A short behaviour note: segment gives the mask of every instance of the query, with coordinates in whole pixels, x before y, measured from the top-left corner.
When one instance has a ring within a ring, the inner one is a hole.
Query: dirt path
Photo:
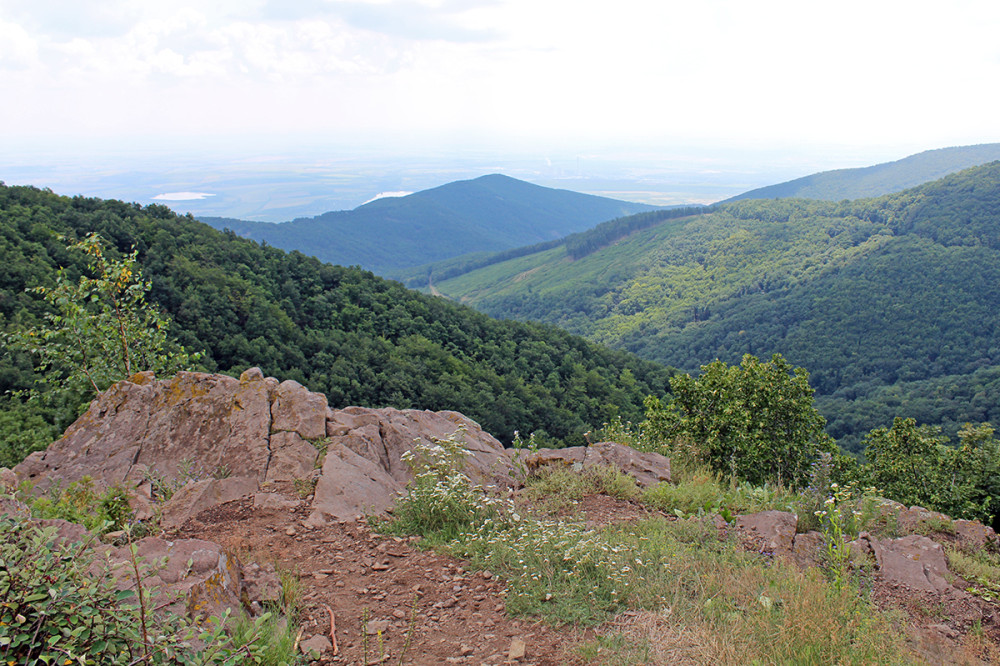
[[[242,561],[269,564],[298,573],[303,587],[303,640],[315,634],[329,635],[330,623],[328,607],[335,612],[339,656],[327,656],[321,663],[445,664],[496,665],[510,663],[544,665],[571,664],[576,661],[564,650],[579,637],[573,629],[556,629],[540,623],[508,618],[505,612],[505,584],[486,572],[467,572],[459,560],[415,548],[409,539],[374,534],[364,521],[333,523],[312,530],[303,524],[307,510],[279,511],[256,509],[248,498],[209,509],[184,525],[178,535],[215,541],[237,553]],[[525,658],[509,661],[509,650],[520,640],[525,644]]]

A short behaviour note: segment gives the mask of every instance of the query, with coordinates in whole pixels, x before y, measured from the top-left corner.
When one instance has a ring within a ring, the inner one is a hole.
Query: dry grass
[[[897,626],[849,587],[839,591],[816,570],[804,572],[780,560],[769,561],[741,549],[732,539],[720,539],[709,524],[697,521],[671,522],[655,520],[612,529],[604,535],[610,542],[626,545],[647,562],[663,562],[662,566],[636,568],[628,605],[646,611],[622,620],[610,630],[624,632],[629,638],[618,651],[611,644],[589,649],[590,663],[793,664],[901,664],[916,663],[903,646]],[[632,645],[648,645],[648,656],[628,653]]]

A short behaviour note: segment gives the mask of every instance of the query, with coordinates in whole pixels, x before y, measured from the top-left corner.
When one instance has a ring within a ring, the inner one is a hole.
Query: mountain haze
[[[932,181],[958,171],[1000,159],[1000,143],[994,143],[929,150],[895,161],[862,168],[832,170],[749,191],[721,202],[726,203],[746,199],[805,198],[832,201],[873,197],[894,193]]]
[[[389,197],[375,200],[350,211],[329,212],[313,218],[303,218],[280,224],[261,223],[221,218],[202,218],[204,222],[218,229],[229,228],[238,235],[288,250],[297,250],[327,262],[343,265],[358,265],[381,274],[473,252],[501,250],[560,238],[612,218],[655,209],[651,206],[539,186],[498,174],[456,182],[402,197]]]
[[[552,323],[589,338],[690,372],[717,358],[736,364],[745,352],[764,357],[776,352],[809,370],[832,434],[857,444],[861,434],[900,414],[955,429],[962,421],[1000,420],[997,396],[1000,345],[1000,162],[994,162],[892,196],[839,203],[795,199],[738,201],[641,229],[575,259],[563,244],[434,283],[441,293],[492,315]],[[950,395],[969,395],[975,400],[953,400]]]

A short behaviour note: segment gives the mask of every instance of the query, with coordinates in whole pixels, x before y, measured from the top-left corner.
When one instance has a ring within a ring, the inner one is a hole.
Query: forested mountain
[[[459,410],[480,422],[489,432],[510,443],[516,428],[572,443],[583,443],[583,434],[616,415],[635,420],[641,418],[643,397],[665,392],[669,372],[662,366],[590,343],[551,326],[496,321],[465,307],[412,291],[359,269],[331,266],[297,252],[290,253],[217,231],[189,217],[179,217],[166,208],[79,197],[69,198],[28,187],[8,187],[0,187],[0,331],[31,325],[43,316],[43,301],[24,289],[53,283],[57,267],[66,265],[70,278],[81,273],[84,258],[68,251],[59,234],[78,238],[97,231],[123,253],[135,245],[144,277],[152,281],[151,299],[173,318],[172,335],[190,351],[204,350],[203,369],[236,373],[258,365],[269,375],[297,381],[328,396],[332,406],[356,405]],[[8,353],[0,356],[0,393],[32,385],[30,359]],[[63,429],[75,413],[50,414]]]
[[[544,321],[610,345],[689,371],[718,358],[734,364],[747,352],[765,358],[776,351],[809,371],[831,433],[853,447],[864,433],[898,415],[947,426],[964,421],[1000,420],[1000,404],[996,400],[1000,370],[1000,162],[993,162],[905,192],[879,198],[837,203],[791,199],[739,201],[682,218],[668,219],[615,240],[585,255],[572,255],[566,243],[435,283],[440,292],[495,316]]]
[[[459,181],[406,196],[378,199],[350,211],[337,211],[280,224],[252,222],[222,218],[202,218],[204,222],[218,229],[230,229],[239,235],[287,250],[298,250],[327,262],[348,266],[357,265],[382,274],[474,252],[502,250],[560,238],[615,217],[651,210],[656,207],[538,186],[501,175],[494,174],[466,181]]]
[[[747,199],[800,198],[836,201],[880,196],[897,192],[939,179],[949,174],[1000,159],[1000,143],[994,143],[929,150],[895,161],[862,168],[842,169],[827,171],[792,180],[787,182],[755,189],[728,199],[724,203]]]

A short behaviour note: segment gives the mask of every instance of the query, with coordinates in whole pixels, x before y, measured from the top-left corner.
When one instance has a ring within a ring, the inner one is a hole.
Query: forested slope
[[[57,234],[80,237],[95,230],[123,253],[136,245],[143,274],[154,283],[150,298],[173,318],[172,335],[190,350],[205,350],[204,369],[237,373],[255,364],[271,376],[296,380],[327,395],[332,405],[387,406],[459,410],[480,422],[487,430],[509,443],[516,428],[526,433],[537,430],[569,443],[582,443],[584,433],[616,415],[635,420],[641,418],[644,395],[664,393],[669,373],[664,367],[595,345],[550,326],[496,321],[470,309],[415,292],[361,270],[328,265],[299,253],[288,253],[212,229],[190,217],[179,217],[166,208],[79,197],[71,199],[29,187],[0,187],[0,331],[33,323],[43,314],[42,302],[25,288],[52,284],[57,266],[67,266],[71,276],[80,274],[83,259],[67,251]],[[29,358],[0,356],[0,393],[29,386],[32,380]],[[58,427],[65,427],[74,414],[60,412]]]
[[[764,358],[775,352],[808,369],[832,433],[852,447],[864,432],[886,423],[885,416],[916,416],[925,422],[949,424],[966,420],[1000,419],[1000,406],[950,400],[948,392],[974,396],[993,390],[993,369],[1000,365],[1000,163],[990,163],[905,192],[874,199],[838,203],[790,199],[744,201],[718,206],[703,214],[671,220],[637,232],[576,260],[562,246],[495,265],[436,284],[440,292],[496,315],[551,322],[600,342],[690,371],[717,358],[734,364],[747,352]],[[895,393],[893,415],[874,403]],[[936,392],[949,409],[931,408],[927,394]],[[931,387],[941,378],[940,391]]]
[[[478,251],[496,251],[555,239],[584,230],[606,220],[656,208],[650,206],[539,186],[502,175],[495,174],[465,181],[459,181],[406,196],[379,199],[349,211],[339,211],[279,224],[271,224],[219,218],[204,218],[205,222],[218,229],[228,228],[240,235],[288,250],[298,250],[327,262],[348,266],[357,265],[384,275],[391,272]]]
[[[880,196],[897,192],[941,178],[952,173],[1000,159],[1000,143],[953,147],[926,151],[895,161],[862,168],[840,169],[814,174],[782,183],[755,189],[728,199],[724,203],[746,199],[803,198],[836,201]]]

